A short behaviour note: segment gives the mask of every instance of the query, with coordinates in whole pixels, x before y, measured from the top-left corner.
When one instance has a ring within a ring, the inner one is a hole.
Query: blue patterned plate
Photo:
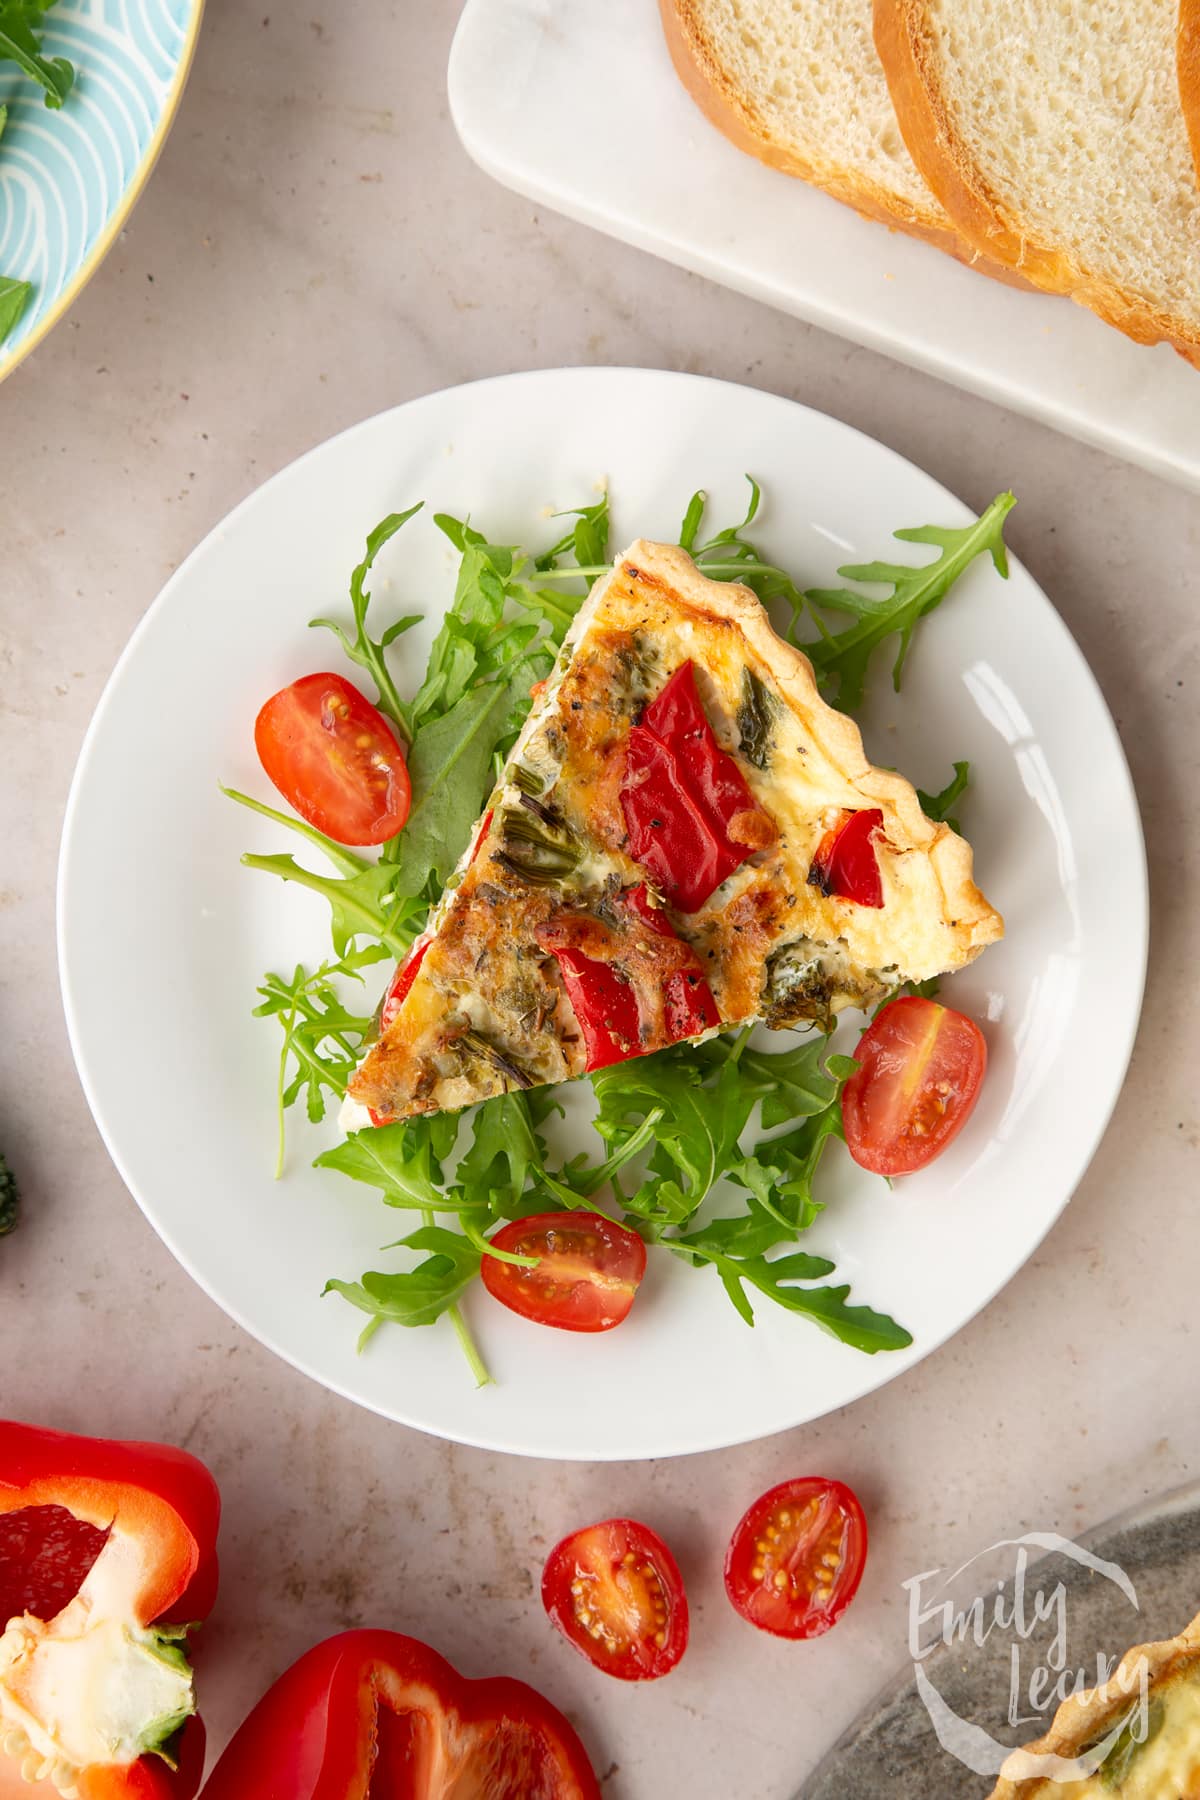
[[[109,249],[145,183],[173,120],[199,31],[203,0],[60,0],[43,20],[43,54],[73,62],[77,80],[60,111],[45,108],[40,90],[9,63],[0,64],[0,104],[8,107],[7,125],[0,143],[0,276],[32,283],[33,293],[20,319],[0,342],[0,380],[39,342],[67,309]]]

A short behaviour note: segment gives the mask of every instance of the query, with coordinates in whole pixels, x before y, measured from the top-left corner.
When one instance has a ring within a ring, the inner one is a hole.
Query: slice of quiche
[[[1061,1704],[1046,1735],[1009,1755],[989,1800],[1197,1800],[1200,1795],[1200,1615],[1175,1639],[1137,1646],[1128,1651],[1106,1685],[1070,1697]],[[1044,1758],[1060,1759],[1051,1777],[1037,1771]],[[1082,1771],[1075,1778],[1072,1764]]]
[[[380,1035],[351,1080],[347,1124],[457,1108],[516,1087],[561,1081],[613,1062],[754,1019],[778,1027],[827,1022],[841,1007],[870,1005],[898,983],[959,968],[1002,934],[1002,921],[972,881],[972,849],[945,825],[928,821],[908,780],[867,763],[857,726],[820,699],[809,660],[775,634],[758,599],[744,587],[707,580],[680,548],[637,541],[588,595],[529,716],[465,856],[384,1002]]]

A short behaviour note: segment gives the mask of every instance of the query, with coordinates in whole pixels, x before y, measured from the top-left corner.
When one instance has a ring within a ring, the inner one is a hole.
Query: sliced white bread
[[[1200,350],[1200,197],[1177,76],[1178,0],[875,0],[875,38],[901,129],[916,165],[960,232],[986,255],[1047,291],[1067,294],[1140,342],[1169,341],[1192,361]]]
[[[953,228],[915,168],[902,139],[872,37],[871,0],[659,0],[666,38],[677,73],[704,113],[735,145],[773,166],[821,188],[865,215],[908,231],[971,263],[977,258]]]

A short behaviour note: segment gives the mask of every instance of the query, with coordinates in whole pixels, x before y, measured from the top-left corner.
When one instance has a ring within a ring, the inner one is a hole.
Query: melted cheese
[[[1200,1667],[1194,1666],[1189,1672],[1152,1688],[1152,1698],[1162,1706],[1161,1720],[1144,1745],[1133,1749],[1120,1776],[1104,1768],[1085,1780],[1061,1783],[1040,1782],[1034,1791],[1038,1800],[1196,1800],[1200,1795]]]

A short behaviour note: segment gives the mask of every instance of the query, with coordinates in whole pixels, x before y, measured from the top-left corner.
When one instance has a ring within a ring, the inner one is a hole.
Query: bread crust
[[[915,164],[957,229],[983,256],[1011,270],[1042,291],[1068,296],[1141,344],[1170,343],[1191,363],[1200,350],[1200,325],[1165,311],[1146,298],[1083,266],[1067,252],[1035,238],[1020,219],[1012,216],[973,160],[942,91],[933,55],[927,0],[874,0],[874,33],[901,132]],[[1182,0],[1186,11],[1196,11],[1196,0]]]
[[[1011,283],[1009,273],[989,267],[976,248],[951,227],[940,208],[932,204],[923,211],[902,201],[901,197],[859,173],[823,159],[802,157],[773,139],[770,130],[717,57],[697,13],[696,0],[658,0],[669,56],[682,83],[708,120],[738,148],[774,168],[822,189],[866,218],[903,231],[984,272]]]
[[[946,920],[954,922],[954,933],[964,962],[1003,935],[1003,921],[973,881],[973,848],[945,824],[932,822],[923,811],[914,786],[898,772],[880,769],[867,760],[859,727],[849,716],[830,706],[821,696],[811,662],[803,652],[777,636],[759,599],[746,586],[706,578],[681,547],[637,540],[620,559],[613,572],[635,567],[642,577],[663,580],[674,596],[700,612],[732,623],[773,678],[786,702],[804,718],[810,733],[842,774],[884,810],[885,822],[904,846],[927,851],[943,897]]]
[[[1180,0],[1176,47],[1177,72],[1181,104],[1197,175],[1200,181],[1200,0]]]
[[[1053,1754],[1070,1760],[1103,1735],[1129,1706],[1131,1694],[1137,1692],[1139,1660],[1144,1658],[1148,1687],[1159,1684],[1200,1653],[1200,1615],[1196,1616],[1177,1638],[1136,1646],[1127,1651],[1109,1683],[1062,1702],[1045,1736],[1022,1747],[1007,1760],[1003,1768],[1019,1769],[1021,1757],[1030,1754]],[[988,1800],[1054,1800],[1060,1785],[1041,1777],[1019,1779],[1002,1773]]]

